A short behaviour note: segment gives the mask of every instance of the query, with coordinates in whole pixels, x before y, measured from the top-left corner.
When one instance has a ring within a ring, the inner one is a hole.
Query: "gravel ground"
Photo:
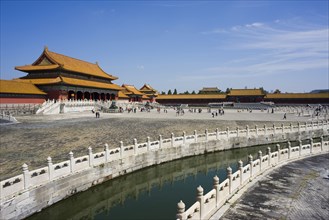
[[[265,176],[249,190],[235,203],[221,219],[227,220],[234,219],[239,219],[243,220],[252,219],[297,219],[301,220],[318,219],[329,219],[329,154],[325,154],[290,163],[276,170]]]
[[[172,132],[177,136],[181,136],[183,131],[191,135],[195,129],[198,133],[202,133],[207,129],[211,132],[218,128],[223,131],[228,127],[235,130],[238,126],[241,128],[246,126],[253,127],[256,125],[262,126],[265,124],[272,126],[273,122],[277,125],[291,121],[303,121],[310,120],[310,118],[299,118],[293,115],[289,115],[288,120],[282,121],[283,113],[270,114],[258,111],[237,113],[236,111],[230,110],[226,111],[224,116],[218,116],[214,118],[208,113],[186,113],[182,116],[176,116],[175,112],[171,110],[166,114],[162,113],[158,114],[155,110],[150,113],[140,112],[136,113],[108,114],[102,113],[101,118],[96,119],[94,115],[89,112],[69,114],[53,115],[52,116],[46,115],[21,116],[16,118],[20,123],[7,125],[1,124],[0,129],[1,133],[0,140],[0,181],[21,173],[21,167],[25,162],[29,167],[29,171],[47,165],[46,159],[49,155],[55,163],[68,159],[68,154],[71,150],[76,157],[88,154],[87,148],[91,146],[94,152],[98,152],[102,151],[105,143],[109,144],[110,148],[119,147],[119,141],[123,141],[125,145],[132,144],[134,137],[140,142],[145,142],[148,135],[153,140],[157,139],[160,133],[164,138],[168,138]]]

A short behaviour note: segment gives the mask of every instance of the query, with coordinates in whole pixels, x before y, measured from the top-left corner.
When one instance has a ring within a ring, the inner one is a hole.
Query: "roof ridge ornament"
[[[46,44],[44,47],[44,50],[48,51],[48,46]]]

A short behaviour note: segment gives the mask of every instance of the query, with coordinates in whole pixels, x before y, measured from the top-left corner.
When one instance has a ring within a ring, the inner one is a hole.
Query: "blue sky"
[[[263,87],[269,91],[279,88],[282,92],[308,92],[314,89],[329,89],[329,57],[328,0],[322,1],[313,0],[287,1],[277,1],[1,1],[1,79],[10,79],[24,76],[24,73],[14,70],[15,66],[30,64],[36,60],[42,52],[46,44],[51,51],[91,62],[97,62],[107,72],[120,78],[113,82],[121,85],[122,83],[131,84],[139,88],[146,82],[159,91],[166,91],[176,89],[180,92],[198,90],[204,87],[217,87],[224,91],[228,88],[255,88]]]

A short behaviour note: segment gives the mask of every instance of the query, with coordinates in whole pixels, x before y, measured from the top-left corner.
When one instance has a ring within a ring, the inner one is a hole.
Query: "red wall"
[[[42,104],[45,100],[46,99],[40,98],[0,98],[0,104]]]

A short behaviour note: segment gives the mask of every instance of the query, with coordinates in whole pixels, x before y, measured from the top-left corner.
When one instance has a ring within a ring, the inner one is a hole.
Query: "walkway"
[[[329,154],[325,154],[290,163],[277,169],[265,176],[237,201],[232,206],[226,214],[221,219],[229,220],[232,219],[297,219],[301,220],[318,219],[329,219]]]

